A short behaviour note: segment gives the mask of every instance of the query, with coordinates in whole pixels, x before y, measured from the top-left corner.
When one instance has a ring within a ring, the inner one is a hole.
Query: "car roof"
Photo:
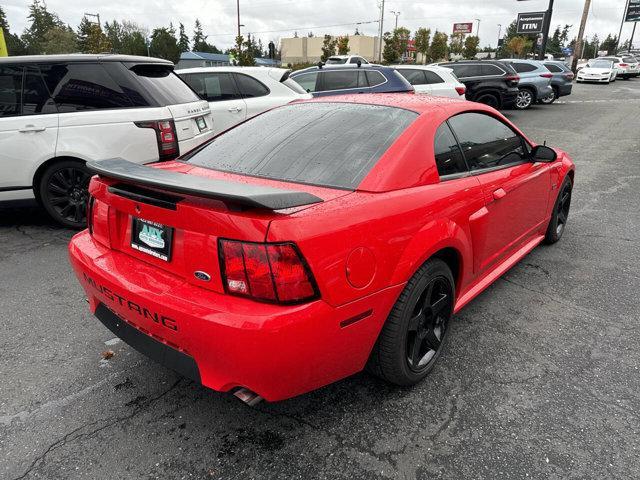
[[[314,66],[292,72],[291,75],[292,77],[302,73],[305,73],[317,71],[337,71],[344,72],[346,67],[339,66],[323,65],[321,69],[317,66]],[[363,64],[360,67],[354,66],[354,70],[356,68],[371,70],[377,70],[385,72],[394,71],[395,69],[389,66],[384,66],[373,64]]]
[[[399,64],[397,65],[389,65],[389,67],[396,69],[401,69],[405,68],[414,69],[419,69],[439,71],[449,73],[453,72],[451,69],[437,65],[432,65],[410,64]]]
[[[279,72],[283,74],[289,70],[285,68],[254,66],[214,66],[212,67],[196,67],[176,70],[176,73],[198,73],[221,72],[228,72],[249,73],[247,74],[255,73],[266,74],[272,72]]]
[[[295,103],[347,103],[394,107],[413,111],[420,114],[438,109],[448,109],[457,110],[465,106],[472,105],[464,100],[444,97],[425,95],[418,95],[411,93],[365,93],[363,94],[352,94],[317,97],[308,100],[304,100]],[[484,106],[478,105],[478,111]]]
[[[174,65],[171,61],[153,57],[149,57],[115,54],[106,53],[104,54],[75,54],[53,55],[32,55],[20,56],[0,57],[0,63],[48,63],[71,62],[125,62],[148,63],[155,63],[159,64]]]

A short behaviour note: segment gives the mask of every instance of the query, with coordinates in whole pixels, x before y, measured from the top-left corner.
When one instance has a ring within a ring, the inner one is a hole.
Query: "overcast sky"
[[[99,13],[102,21],[129,20],[150,28],[182,22],[191,38],[194,19],[199,18],[210,43],[225,49],[233,43],[236,27],[236,1],[231,0],[47,0],[49,10],[58,14],[61,19],[75,28],[80,21],[84,12]],[[357,22],[368,22],[379,19],[378,0],[240,0],[242,32],[251,32],[266,41],[293,36],[295,29],[302,36],[311,31],[316,35],[354,33]],[[385,31],[393,28],[396,18],[390,11],[400,11],[399,24],[413,31],[422,26],[451,33],[453,22],[474,22],[474,32],[479,18],[481,46],[496,45],[500,23],[503,30],[515,17],[518,12],[532,12],[545,10],[549,0],[518,1],[514,0],[430,0],[426,1],[404,0],[387,0],[385,8]],[[596,32],[601,37],[618,32],[626,0],[593,0],[586,31],[589,37]],[[573,24],[572,36],[577,33],[584,0],[556,0],[552,25]],[[0,0],[13,32],[22,32],[27,23],[27,9],[32,0]],[[377,30],[377,22],[357,25],[362,33],[374,35]],[[627,23],[623,31],[622,39],[631,37],[632,24]],[[640,45],[640,28],[636,34],[635,45]]]

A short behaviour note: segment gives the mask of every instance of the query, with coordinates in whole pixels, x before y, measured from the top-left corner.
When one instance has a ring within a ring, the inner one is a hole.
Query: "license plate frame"
[[[131,248],[164,261],[170,262],[172,253],[172,243],[174,228],[152,221],[143,219],[136,217],[132,217],[131,224],[131,237],[130,244]]]

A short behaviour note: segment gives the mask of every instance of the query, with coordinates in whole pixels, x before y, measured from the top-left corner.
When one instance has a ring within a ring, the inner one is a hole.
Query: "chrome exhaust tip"
[[[245,404],[250,406],[254,406],[261,402],[263,398],[254,392],[245,388],[241,387],[233,391],[233,395],[239,399]]]

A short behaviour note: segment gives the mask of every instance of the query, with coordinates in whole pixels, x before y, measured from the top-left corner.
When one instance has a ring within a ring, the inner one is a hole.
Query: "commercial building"
[[[283,65],[301,63],[316,63],[320,61],[322,54],[322,48],[324,40],[324,36],[304,37],[285,38],[281,39],[281,61]],[[377,61],[378,57],[378,37],[362,35],[349,35],[349,54],[354,55],[359,55],[370,61]]]

